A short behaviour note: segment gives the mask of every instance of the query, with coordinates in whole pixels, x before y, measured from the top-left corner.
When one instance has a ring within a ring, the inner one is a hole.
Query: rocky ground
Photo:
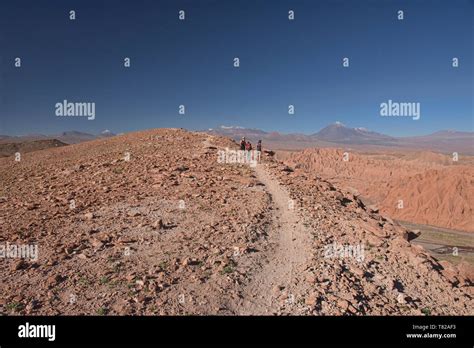
[[[219,148],[237,148],[235,143],[226,138],[176,129],[158,129],[23,154],[19,163],[12,157],[0,158],[0,244],[38,245],[38,260],[0,258],[0,311],[4,314],[171,315],[202,314],[296,314],[315,315],[368,314],[451,314],[460,315],[473,314],[472,268],[436,261],[421,248],[410,244],[408,232],[388,218],[365,206],[358,196],[303,170],[287,167],[266,154],[256,169],[244,164],[224,164],[217,161]],[[335,245],[350,247],[359,252],[340,255],[328,252],[328,248]]]
[[[295,210],[311,239],[311,258],[306,260],[303,265],[296,264],[297,271],[291,285],[295,289],[306,289],[298,298],[296,308],[290,308],[291,313],[322,315],[357,314],[384,315],[461,314],[472,314],[474,289],[472,283],[474,276],[472,266],[462,263],[457,268],[445,261],[439,262],[433,258],[421,247],[410,243],[411,233],[386,216],[379,214],[377,210],[365,206],[356,193],[339,188],[314,174],[301,170],[295,170],[280,163],[267,163],[267,169],[273,178],[289,191]],[[364,250],[362,260],[360,252],[347,253],[343,256],[328,253],[328,247],[334,245],[354,246],[354,250]]]

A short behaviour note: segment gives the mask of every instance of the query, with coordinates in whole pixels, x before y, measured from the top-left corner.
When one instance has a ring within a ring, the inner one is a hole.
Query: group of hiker
[[[243,151],[251,151],[253,150],[252,145],[249,140],[248,142],[245,137],[242,137],[241,141],[240,142],[240,150]],[[257,145],[256,150],[259,152],[263,151],[262,150],[262,141],[260,140],[259,139]]]

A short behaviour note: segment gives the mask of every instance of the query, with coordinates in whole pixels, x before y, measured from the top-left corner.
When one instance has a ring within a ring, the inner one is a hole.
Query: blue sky
[[[0,12],[0,134],[57,133],[68,129],[97,133],[106,128],[117,133],[157,127],[211,128],[221,125],[233,125],[285,132],[313,133],[330,123],[340,121],[349,126],[362,127],[392,135],[426,134],[443,129],[473,130],[473,24],[474,0],[400,0],[320,1],[228,0],[150,1],[139,0],[25,1],[1,0]],[[380,103],[390,100],[421,103],[421,118],[417,121],[405,117],[384,118],[379,115]],[[96,118],[92,122],[83,117],[55,117],[55,104],[64,100],[75,102],[96,102]],[[14,57],[22,57],[22,68],[14,68]],[[131,68],[123,68],[123,57],[131,57]],[[178,21],[179,9],[186,10],[186,21]],[[456,69],[451,66],[452,57],[459,57],[460,66]],[[342,57],[350,57],[350,68],[342,67]],[[396,12],[404,9],[406,19],[398,21]],[[70,21],[68,15],[71,8],[76,11],[76,21]],[[240,57],[241,67],[233,68],[233,57]],[[186,115],[178,115],[179,104],[186,105]],[[295,21],[288,21],[289,9],[295,10]],[[295,105],[295,115],[288,115],[288,104]]]

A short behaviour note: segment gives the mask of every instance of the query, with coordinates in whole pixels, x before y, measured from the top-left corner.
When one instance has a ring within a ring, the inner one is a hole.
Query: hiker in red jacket
[[[246,154],[247,158],[248,159],[246,160],[250,162],[252,159],[252,146],[250,142],[248,140],[245,145]]]

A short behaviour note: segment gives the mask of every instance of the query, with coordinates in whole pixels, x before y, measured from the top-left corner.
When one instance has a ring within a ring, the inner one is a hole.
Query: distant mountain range
[[[20,136],[16,136],[0,135],[0,143],[13,143],[34,141],[41,140],[54,139],[58,140],[63,143],[68,144],[73,144],[93,140],[100,138],[110,137],[117,135],[107,130],[105,130],[97,135],[76,131],[66,131],[59,134],[48,135],[38,134],[32,134]]]
[[[368,130],[364,128],[350,128],[339,122],[334,122],[316,133],[310,134],[269,132],[264,130],[247,128],[236,126],[222,126],[204,131],[210,134],[225,136],[238,141],[244,136],[255,144],[259,140],[264,141],[264,147],[275,149],[299,150],[304,148],[319,147],[338,147],[368,149],[374,149],[379,147],[408,148],[430,150],[447,153],[455,152],[474,155],[474,132],[465,132],[450,130],[443,130],[427,135],[404,137],[394,137]],[[32,134],[21,136],[14,136],[0,135],[0,144],[11,144],[53,139],[65,144],[74,144],[97,139],[109,137],[117,135],[107,129],[96,135],[77,131],[66,131],[59,134],[48,135],[38,134]]]
[[[368,130],[364,128],[349,128],[339,122],[337,122],[322,129],[311,136],[317,139],[330,142],[354,144],[382,144],[393,143],[397,141],[396,138],[386,135]]]
[[[268,132],[257,129],[248,129],[236,126],[221,126],[217,128],[206,131],[212,134],[227,136],[237,141],[244,137],[248,138],[252,142],[259,140],[266,142],[268,146],[281,149],[300,149],[310,147],[323,147],[348,146],[359,147],[363,146],[376,147],[380,146],[387,147],[396,147],[422,149],[428,149],[443,152],[456,152],[470,154],[474,154],[474,132],[465,132],[450,130],[443,130],[427,135],[404,137],[394,137],[368,130],[364,128],[350,128],[339,122],[335,122],[322,129],[316,133],[308,135],[295,133],[286,134],[277,132]]]

